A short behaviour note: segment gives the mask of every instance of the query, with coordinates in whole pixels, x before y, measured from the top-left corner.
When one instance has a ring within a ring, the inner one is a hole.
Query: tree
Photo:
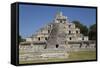
[[[96,24],[94,24],[90,26],[89,31],[89,40],[96,40],[97,33],[96,28]]]
[[[27,41],[21,37],[21,35],[19,35],[19,43],[22,42]]]
[[[72,23],[74,23],[76,27],[80,29],[80,34],[81,32],[84,36],[88,36],[88,30],[87,26],[84,25],[79,22],[81,21],[72,21]]]
[[[20,43],[22,38],[21,37],[19,34],[19,43]]]

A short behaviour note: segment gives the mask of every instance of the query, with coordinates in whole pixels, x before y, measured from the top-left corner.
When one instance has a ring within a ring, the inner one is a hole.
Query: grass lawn
[[[70,52],[68,60],[92,60],[96,59],[96,51],[82,51],[78,52]]]
[[[96,58],[96,51],[81,51],[79,52],[71,52],[69,53],[69,57],[68,58],[64,57],[66,58],[48,58],[45,60],[42,59],[42,60],[28,61],[22,61],[18,62],[21,64],[28,63],[37,63],[50,62],[56,62],[67,61],[65,62],[69,61],[73,61],[84,60],[95,60]]]

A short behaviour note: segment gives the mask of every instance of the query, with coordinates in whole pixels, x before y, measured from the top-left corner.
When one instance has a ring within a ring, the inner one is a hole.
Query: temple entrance
[[[59,46],[59,44],[56,44],[56,48],[60,47]]]

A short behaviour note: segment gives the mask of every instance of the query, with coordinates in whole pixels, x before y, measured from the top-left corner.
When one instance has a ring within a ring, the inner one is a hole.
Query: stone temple
[[[68,42],[72,42],[70,41],[75,42],[84,41],[88,41],[88,36],[82,36],[84,35],[80,33],[80,29],[74,26],[76,25],[74,23],[70,23],[65,15],[64,17],[62,13],[62,12],[58,12],[56,15],[55,19],[52,21],[53,22],[45,26],[39,30],[33,35],[27,38],[26,37],[26,42],[32,42],[38,44],[46,43],[45,49],[46,48],[63,48],[68,47]]]
[[[93,42],[89,42],[88,37],[89,36],[84,36],[84,35],[80,33],[80,29],[76,27],[74,23],[69,22],[68,18],[61,13],[63,12],[58,12],[56,15],[54,20],[50,23],[39,29],[36,33],[29,37],[27,37],[25,42],[21,42],[19,45],[19,49],[22,53],[22,51],[24,52],[33,52],[33,54],[29,54],[29,53],[27,55],[27,53],[23,55],[20,55],[21,61],[23,57],[24,60],[26,56],[27,57],[28,56],[29,58],[30,56],[29,61],[31,57],[32,59],[32,56],[35,57],[39,56],[46,57],[59,57],[57,56],[62,57],[64,58],[67,54],[68,57],[68,52],[72,50],[84,50],[84,48],[95,48],[95,46]],[[92,43],[91,44],[91,45],[88,44]],[[34,53],[34,56],[33,55]]]

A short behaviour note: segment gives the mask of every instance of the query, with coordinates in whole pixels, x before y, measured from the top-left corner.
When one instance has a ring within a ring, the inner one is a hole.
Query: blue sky
[[[57,12],[60,11],[64,14],[63,15],[68,17],[69,21],[77,20],[81,22],[83,24],[89,27],[91,25],[95,23],[96,23],[96,9],[91,8],[87,8],[71,7],[62,7],[54,6],[56,7],[48,6],[32,5],[28,5],[20,4],[19,7],[19,33],[23,38],[31,36],[33,34],[38,30],[40,30],[38,29],[44,26],[44,25],[53,22],[51,21],[55,19],[54,18]]]

